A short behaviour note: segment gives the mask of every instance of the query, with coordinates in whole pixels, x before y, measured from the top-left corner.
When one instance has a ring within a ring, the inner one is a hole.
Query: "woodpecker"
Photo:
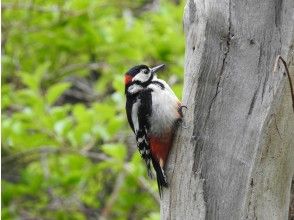
[[[127,118],[131,128],[135,135],[138,149],[141,156],[145,161],[147,168],[148,175],[152,178],[151,163],[156,173],[159,192],[160,196],[162,192],[162,187],[167,187],[168,183],[164,171],[164,166],[168,156],[172,144],[174,133],[178,123],[183,119],[182,108],[187,106],[182,106],[180,102],[168,84],[164,80],[157,78],[156,73],[164,68],[164,64],[151,68],[146,65],[138,65],[131,68],[125,75],[125,82],[126,108]]]

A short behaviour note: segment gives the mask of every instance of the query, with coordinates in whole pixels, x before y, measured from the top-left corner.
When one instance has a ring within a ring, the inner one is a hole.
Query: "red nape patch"
[[[163,137],[151,137],[150,140],[151,152],[154,158],[155,157],[157,159],[161,166],[163,166],[165,163],[170,149],[172,144],[172,137],[170,136],[167,136]]]
[[[128,83],[132,82],[132,78],[134,78],[130,75],[125,75],[125,80],[124,78],[125,85],[130,84]]]

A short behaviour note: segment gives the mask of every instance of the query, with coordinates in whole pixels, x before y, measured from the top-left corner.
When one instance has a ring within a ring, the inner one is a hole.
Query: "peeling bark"
[[[174,145],[166,169],[170,187],[164,191],[161,203],[161,219],[287,219],[290,199],[290,188],[294,170],[294,119],[287,79],[283,74],[284,69],[282,65],[273,73],[275,58],[280,55],[289,61],[293,55],[294,17],[294,0],[262,0],[240,1],[228,0],[224,1],[214,0],[203,1],[199,0],[189,0],[185,8],[184,17],[184,28],[186,36],[186,48],[185,77],[183,97],[183,104],[188,106],[185,116],[185,124],[188,128],[180,127],[177,133]]]

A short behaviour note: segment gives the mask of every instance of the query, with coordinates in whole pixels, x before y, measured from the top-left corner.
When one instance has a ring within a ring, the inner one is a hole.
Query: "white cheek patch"
[[[134,84],[130,86],[129,86],[127,91],[129,92],[127,93],[134,94],[139,92],[144,89],[143,88],[141,85]]]
[[[145,74],[141,72],[137,74],[132,80],[133,81],[145,82],[149,80],[150,76],[151,73]]]

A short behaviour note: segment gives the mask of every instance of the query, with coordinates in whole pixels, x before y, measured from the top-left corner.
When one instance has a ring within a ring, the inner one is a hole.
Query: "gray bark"
[[[288,63],[293,55],[294,11],[294,0],[288,0],[189,0],[185,8],[184,17],[184,27],[186,38],[185,78],[183,96],[183,104],[189,108],[185,113],[184,125],[178,130],[166,169],[170,187],[163,192],[161,204],[161,219],[263,219],[287,219],[289,207],[291,181],[294,170],[294,117],[287,78],[283,74],[284,68],[281,64],[275,73],[273,71],[276,58],[280,54]]]

